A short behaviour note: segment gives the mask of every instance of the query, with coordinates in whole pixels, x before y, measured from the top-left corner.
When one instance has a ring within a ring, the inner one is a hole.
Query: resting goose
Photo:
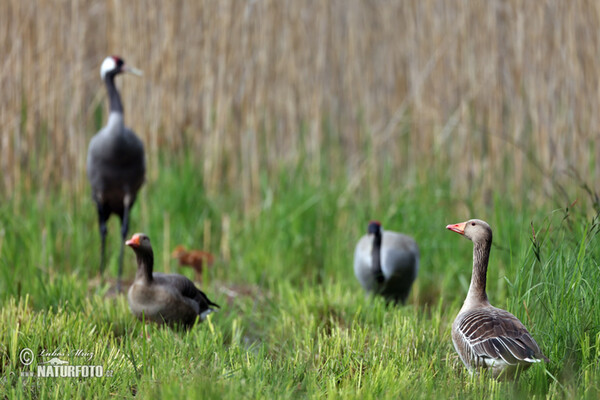
[[[216,310],[212,307],[220,307],[214,303],[185,276],[174,274],[153,273],[153,253],[149,237],[142,233],[136,233],[125,244],[133,249],[137,258],[138,267],[135,279],[128,292],[128,300],[131,311],[139,319],[172,325],[181,324],[187,327],[192,326],[199,315],[201,321],[205,319],[208,314]]]
[[[414,239],[409,236],[396,232],[383,230],[380,223],[376,221],[371,221],[368,226],[367,234],[360,239],[356,246],[354,254],[354,271],[357,278],[366,291],[384,296],[387,300],[404,303],[409,293],[412,283],[416,278],[419,266],[419,249]]]
[[[527,369],[532,363],[550,360],[542,354],[538,345],[522,323],[512,314],[504,310],[494,307],[489,303],[486,292],[486,279],[489,256],[492,240],[492,230],[486,222],[476,219],[472,219],[462,223],[447,225],[446,228],[462,235],[473,242],[473,268],[471,281],[468,293],[464,303],[452,326],[452,338],[454,346],[465,366],[471,371],[481,368],[490,368],[494,377],[511,378],[516,376],[520,370]]]

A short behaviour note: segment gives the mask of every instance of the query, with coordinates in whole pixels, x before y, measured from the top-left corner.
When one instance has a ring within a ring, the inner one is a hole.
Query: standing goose
[[[90,141],[87,157],[87,174],[92,190],[92,196],[97,208],[101,241],[100,272],[102,276],[105,262],[105,247],[107,231],[107,221],[112,213],[117,214],[121,220],[121,244],[119,256],[119,264],[117,284],[117,292],[120,292],[121,284],[124,242],[126,238],[129,226],[129,213],[136,199],[136,195],[144,180],[145,170],[144,148],[142,143],[135,133],[124,125],[123,108],[120,96],[114,82],[115,77],[121,73],[129,72],[138,75],[142,75],[140,71],[125,64],[123,60],[115,56],[110,56],[105,59],[101,66],[100,73],[108,92],[110,109],[107,125],[100,130]]]
[[[371,221],[368,226],[367,234],[360,239],[356,246],[354,254],[354,269],[355,275],[365,290],[384,296],[389,301],[400,302],[404,303],[409,293],[412,283],[416,278],[419,266],[419,249],[414,239],[406,235],[391,231],[384,231],[378,221]]]
[[[550,361],[542,353],[538,345],[522,323],[512,314],[504,310],[494,307],[489,303],[486,292],[486,279],[489,256],[492,240],[492,230],[486,222],[477,219],[473,219],[462,223],[447,225],[447,229],[456,232],[473,241],[473,268],[471,281],[468,293],[464,303],[452,326],[452,338],[454,346],[465,366],[471,371],[481,368],[491,368],[494,377],[511,378],[515,377],[519,371],[527,368],[533,363],[543,361]]]
[[[186,327],[192,326],[199,315],[201,322],[210,313],[220,306],[214,303],[185,276],[176,274],[153,273],[153,267],[154,259],[149,237],[142,233],[136,233],[125,243],[135,251],[138,266],[135,279],[128,292],[128,300],[131,311],[139,320],[143,319],[161,324],[166,323],[170,325],[182,324]]]

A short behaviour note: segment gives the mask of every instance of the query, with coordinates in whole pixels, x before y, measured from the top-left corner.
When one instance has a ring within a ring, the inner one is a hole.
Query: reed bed
[[[600,50],[600,3],[587,1],[421,1],[382,1],[210,0],[155,2],[147,1],[77,1],[49,0],[34,2],[7,0],[0,3],[0,85],[3,91],[0,100],[0,193],[59,187],[74,194],[86,191],[85,158],[88,141],[106,119],[106,94],[99,77],[99,65],[107,54],[118,54],[145,72],[144,78],[119,77],[128,124],[142,137],[147,147],[150,180],[157,178],[159,153],[168,164],[190,151],[198,164],[198,176],[209,194],[229,188],[240,188],[245,209],[253,209],[263,197],[262,178],[270,182],[288,166],[301,165],[308,172],[327,170],[326,180],[349,176],[354,185],[373,189],[387,168],[392,170],[396,184],[409,186],[426,175],[421,171],[433,168],[449,175],[453,189],[485,200],[493,190],[522,193],[524,200],[534,202],[558,195],[573,200],[573,190],[584,183],[593,194],[600,178],[598,129]]]

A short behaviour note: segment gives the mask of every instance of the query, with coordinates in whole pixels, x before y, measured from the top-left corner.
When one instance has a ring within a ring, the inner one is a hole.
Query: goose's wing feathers
[[[525,327],[517,318],[508,312],[494,307],[479,309],[465,312],[456,327],[457,336],[473,359],[492,362],[501,362],[512,365],[537,362],[548,359],[543,355],[539,347]]]
[[[153,279],[157,284],[171,287],[185,298],[190,299],[198,303],[201,313],[214,307],[220,308],[220,306],[209,299],[206,294],[197,288],[192,281],[182,275],[174,274],[153,273]]]

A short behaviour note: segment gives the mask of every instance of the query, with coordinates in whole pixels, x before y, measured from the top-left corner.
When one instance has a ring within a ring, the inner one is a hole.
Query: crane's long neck
[[[382,234],[379,230],[373,234],[372,257],[372,266],[373,272],[375,277],[378,282],[382,282],[384,280],[384,276],[382,271],[381,260],[381,254]]]
[[[474,242],[473,253],[473,266],[471,282],[465,303],[470,302],[485,303],[488,301],[486,291],[486,285],[487,271],[491,246],[491,238],[488,239]]]
[[[136,281],[141,280],[147,283],[152,282],[153,261],[154,261],[152,249],[146,250],[139,249],[136,252],[138,267],[136,274]]]
[[[107,88],[109,99],[109,109],[110,113],[116,112],[117,113],[123,114],[123,108],[120,95],[118,91],[114,82],[115,75],[111,74],[107,74],[105,78],[105,83]]]

